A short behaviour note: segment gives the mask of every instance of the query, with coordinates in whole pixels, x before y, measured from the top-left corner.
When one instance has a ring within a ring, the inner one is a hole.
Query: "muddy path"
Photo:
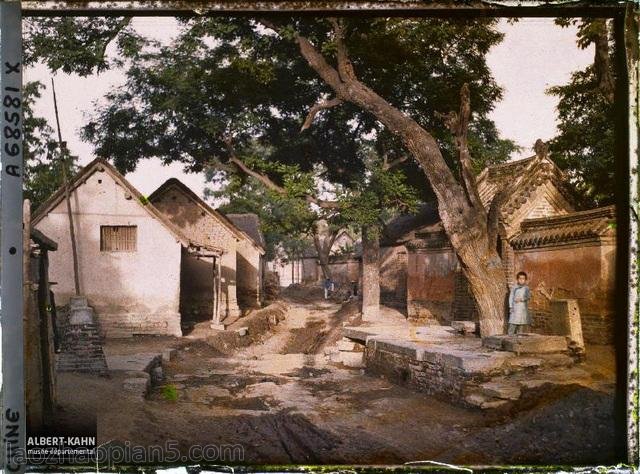
[[[200,340],[179,341],[174,359],[164,365],[165,381],[154,388],[146,400],[131,399],[114,385],[103,384],[99,410],[99,439],[103,442],[123,443],[126,439],[139,445],[163,444],[172,439],[184,454],[194,445],[234,445],[242,447],[242,463],[278,463],[397,464],[428,460],[451,463],[578,462],[612,462],[613,456],[612,394],[571,386],[564,387],[562,392],[543,393],[519,413],[494,413],[462,408],[392,384],[384,379],[365,375],[361,370],[333,364],[323,352],[340,337],[339,330],[345,322],[352,323],[358,312],[331,301],[325,301],[318,292],[285,294],[289,308],[286,318],[258,343],[225,353]],[[167,397],[166,386],[174,387],[176,398]]]

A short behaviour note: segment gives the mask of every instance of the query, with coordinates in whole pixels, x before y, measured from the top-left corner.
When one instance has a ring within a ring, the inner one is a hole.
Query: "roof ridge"
[[[216,210],[184,183],[176,177],[172,177],[168,179],[152,192],[148,199],[151,202],[167,191],[172,186],[176,186],[186,192],[188,196],[195,200],[197,204],[201,205],[205,210],[218,219],[233,232],[240,237],[246,238],[255,245],[263,249],[262,245],[257,242],[249,235],[232,222],[223,212]]]
[[[74,190],[82,184],[83,180],[95,172],[100,171],[106,171],[135,197],[139,205],[154,218],[158,219],[174,236],[180,242],[187,247],[195,244],[183,234],[180,229],[171,222],[147,199],[111,164],[103,158],[98,157],[86,165],[74,176],[70,179],[70,191]],[[51,211],[64,197],[66,187],[62,185],[37,209],[32,220],[32,225],[35,225]],[[221,252],[223,250],[217,247],[206,245],[207,248]],[[103,166],[104,170],[97,169],[99,166]]]

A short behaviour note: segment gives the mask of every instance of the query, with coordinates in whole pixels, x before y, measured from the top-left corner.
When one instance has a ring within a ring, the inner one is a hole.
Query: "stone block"
[[[521,391],[517,383],[504,380],[494,380],[480,385],[481,392],[489,397],[510,400],[517,400],[521,396]]]
[[[218,330],[223,331],[225,330],[225,325],[223,324],[219,324],[211,323],[210,325],[210,329]]]
[[[360,368],[364,367],[364,360],[362,352],[352,352],[342,351],[338,354],[340,354],[340,362],[344,365],[348,367],[355,368]]]
[[[542,365],[543,360],[539,358],[527,357],[514,357],[509,360],[509,365],[516,369],[525,369],[536,368]]]
[[[172,348],[168,348],[163,350],[162,355],[162,361],[165,362],[170,362],[176,354],[176,350]]]
[[[566,338],[563,336],[550,336],[534,334],[523,334],[525,335],[506,336],[503,343],[504,350],[517,353],[534,354],[554,353],[567,351],[568,347]]]
[[[84,308],[88,307],[88,301],[86,297],[82,296],[72,296],[69,300],[69,307],[71,310],[79,308]]]
[[[519,382],[522,388],[529,389],[536,389],[548,383],[549,383],[549,381],[540,379],[526,379],[519,381]]]
[[[488,336],[482,338],[482,346],[483,346],[489,349],[498,350],[503,350],[504,336]]]
[[[243,327],[236,329],[236,331],[235,331],[238,335],[242,337],[247,335],[249,330],[249,328],[247,327]]]
[[[482,409],[490,409],[497,408],[504,405],[509,402],[507,400],[497,399],[485,396],[479,393],[474,393],[465,397],[464,400],[468,405]]]
[[[376,350],[381,350],[401,355],[417,360],[416,352],[417,354],[418,345],[414,343],[409,341],[390,339],[376,339]]]
[[[337,346],[338,350],[343,351],[353,351],[356,347],[356,343],[348,339],[344,338],[342,340],[338,341]]]
[[[78,307],[70,308],[69,317],[69,325],[86,325],[95,323],[94,316],[94,312],[92,308],[86,306],[84,307]]]
[[[479,355],[474,357],[466,357],[462,359],[461,368],[466,374],[489,374],[499,370],[504,366],[506,358],[500,357],[483,357]]]
[[[571,357],[565,354],[549,354],[541,355],[542,365],[549,367],[568,367],[573,365],[574,361]]]
[[[583,337],[581,316],[577,300],[573,299],[555,299],[550,301],[551,316],[550,325],[551,332],[556,335],[567,336],[572,343],[574,347],[584,349],[584,341]]]
[[[476,332],[476,323],[473,321],[451,321],[451,327],[456,331],[465,334],[470,334]]]

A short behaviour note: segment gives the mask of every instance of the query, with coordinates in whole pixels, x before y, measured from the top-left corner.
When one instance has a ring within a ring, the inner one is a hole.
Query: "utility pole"
[[[51,78],[55,115],[56,120],[59,146],[65,194],[65,198],[68,216],[69,228],[73,260],[74,279],[75,287],[75,295],[80,296],[79,269],[76,242],[70,194],[71,194],[70,185],[67,172],[68,158],[68,152],[66,144],[62,139],[54,80],[55,79]]]

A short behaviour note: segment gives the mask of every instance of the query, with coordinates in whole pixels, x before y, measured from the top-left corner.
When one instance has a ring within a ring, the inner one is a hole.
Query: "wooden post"
[[[213,283],[214,287],[214,299],[215,297],[214,306],[211,327],[215,329],[224,329],[224,325],[222,325],[220,315],[220,302],[222,290],[221,285],[221,260],[220,255],[214,257],[213,266],[214,270],[214,279]]]
[[[58,138],[61,159],[62,171],[65,193],[65,198],[68,216],[73,262],[74,278],[75,292],[76,296],[80,296],[79,268],[77,251],[73,217],[70,198],[71,193],[70,189],[70,185],[67,172],[67,165],[68,151],[66,147],[66,143],[62,141],[55,87],[53,78],[51,78],[54,103],[54,108],[57,126]]]

